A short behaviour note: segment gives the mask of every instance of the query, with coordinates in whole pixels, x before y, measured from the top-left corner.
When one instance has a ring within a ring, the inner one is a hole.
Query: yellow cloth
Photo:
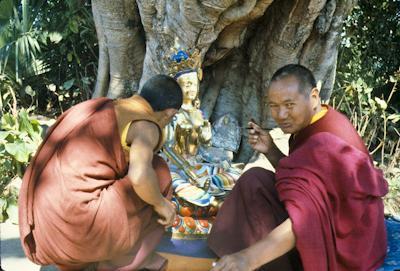
[[[121,144],[125,154],[127,158],[129,154],[130,145],[129,147],[126,140],[129,129],[132,122],[140,120],[146,120],[155,123],[159,129],[160,137],[158,145],[155,149],[155,151],[159,150],[162,145],[163,132],[159,123],[154,114],[154,112],[150,105],[145,99],[138,95],[131,96],[133,97],[117,100],[115,102],[115,108],[119,113],[118,126],[121,132],[120,139],[121,137]]]
[[[312,119],[311,120],[310,124],[312,124],[319,120],[320,119],[324,116],[325,116],[328,111],[328,107],[325,105],[321,105],[321,111],[320,111],[313,115]]]
[[[130,123],[126,124],[122,131],[121,136],[121,141],[122,149],[123,147],[124,151],[128,151],[129,153],[130,147],[131,146],[128,146],[126,141],[128,132],[129,130],[129,128],[132,122],[128,122]]]

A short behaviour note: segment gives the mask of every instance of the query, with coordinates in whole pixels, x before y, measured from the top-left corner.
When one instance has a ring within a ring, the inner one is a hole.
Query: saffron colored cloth
[[[157,222],[157,216],[152,207],[140,199],[133,189],[130,181],[127,176],[128,165],[121,144],[113,101],[105,98],[98,98],[78,104],[64,113],[51,128],[28,168],[24,176],[19,198],[19,223],[22,246],[28,258],[39,265],[55,264],[62,270],[80,270],[93,263],[103,270],[135,270],[145,261],[161,239],[164,229]],[[167,165],[160,157],[155,156],[153,162],[160,184],[160,189],[165,196],[171,196],[171,179]]]

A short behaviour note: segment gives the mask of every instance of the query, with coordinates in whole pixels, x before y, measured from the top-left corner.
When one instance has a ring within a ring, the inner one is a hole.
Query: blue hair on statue
[[[174,53],[171,57],[171,60],[176,61],[177,63],[181,63],[180,62],[188,59],[189,57],[187,53],[181,50],[179,50],[175,55]]]

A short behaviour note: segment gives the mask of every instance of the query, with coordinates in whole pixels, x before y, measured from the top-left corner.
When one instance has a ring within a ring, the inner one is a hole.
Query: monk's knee
[[[240,189],[243,192],[249,193],[253,193],[262,188],[262,189],[275,190],[275,176],[274,172],[265,169],[260,167],[251,168],[242,174],[242,175],[238,180],[235,186],[236,189]]]

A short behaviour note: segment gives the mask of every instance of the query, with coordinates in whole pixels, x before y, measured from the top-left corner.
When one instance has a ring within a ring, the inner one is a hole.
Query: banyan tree
[[[133,95],[150,76],[161,73],[168,74],[170,57],[173,49],[190,50],[199,50],[203,77],[200,88],[201,108],[211,123],[225,114],[230,113],[244,126],[250,118],[267,125],[268,113],[263,104],[263,93],[273,73],[280,67],[289,63],[300,63],[313,71],[317,80],[321,82],[321,97],[325,100],[329,99],[334,84],[338,49],[343,23],[355,4],[356,0],[136,0],[93,0],[92,5],[99,45],[99,59],[97,79],[94,96],[106,96],[113,98]],[[253,154],[247,144],[242,144],[236,159],[244,162]]]

